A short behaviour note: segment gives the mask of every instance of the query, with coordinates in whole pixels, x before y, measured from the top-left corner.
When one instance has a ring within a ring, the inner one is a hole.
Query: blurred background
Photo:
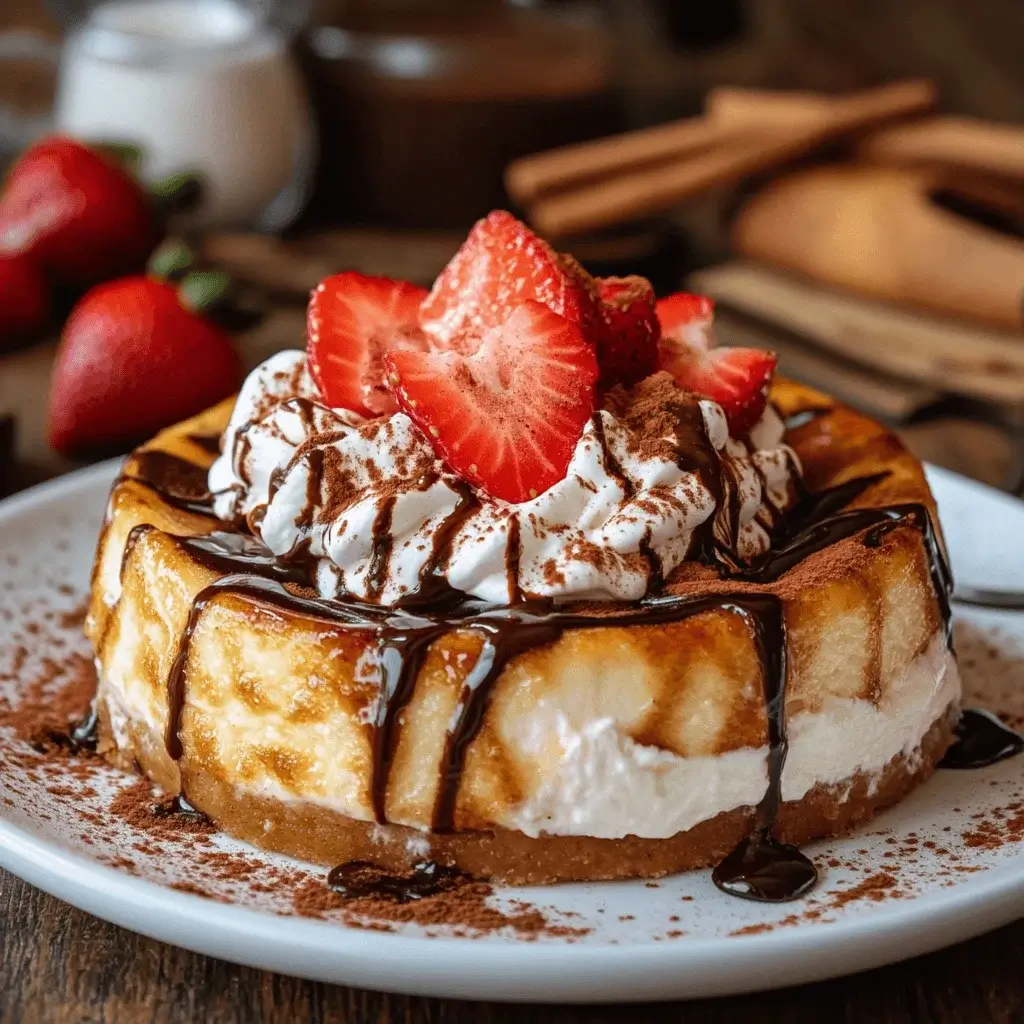
[[[509,207],[596,274],[647,274],[661,294],[686,287],[715,297],[721,343],[775,348],[784,372],[829,391],[896,427],[919,455],[1019,494],[1024,488],[1024,60],[1024,4],[1016,0],[428,0],[4,0],[0,7],[0,165],[9,166],[28,145],[52,132],[135,148],[134,173],[151,189],[187,171],[203,182],[199,199],[169,212],[162,229],[189,235],[206,267],[229,273],[244,304],[262,315],[234,338],[248,367],[277,349],[301,344],[306,296],[321,277],[345,267],[430,284],[474,220],[494,207]],[[0,338],[0,493],[73,467],[45,441],[45,411],[56,338],[81,290],[58,288],[45,328]]]

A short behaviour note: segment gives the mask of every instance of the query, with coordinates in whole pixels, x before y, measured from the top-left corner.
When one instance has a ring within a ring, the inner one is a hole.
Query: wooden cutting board
[[[803,169],[770,182],[744,202],[730,225],[733,250],[742,256],[800,273],[830,287],[839,287],[886,302],[896,302],[941,316],[957,317],[1024,336],[1024,242],[1011,231],[996,231],[984,221],[993,217],[1016,223],[1024,212],[1024,196],[1019,187],[938,170],[835,164]],[[953,201],[983,210],[985,217],[951,212],[947,203]],[[946,206],[936,200],[944,195]]]
[[[822,351],[864,371],[900,381],[915,388],[962,395],[1010,406],[1024,405],[1024,337],[977,326],[967,322],[927,315],[886,303],[828,289],[816,283],[760,264],[736,261],[703,270],[691,276],[689,287],[710,295],[726,307],[780,327]]]

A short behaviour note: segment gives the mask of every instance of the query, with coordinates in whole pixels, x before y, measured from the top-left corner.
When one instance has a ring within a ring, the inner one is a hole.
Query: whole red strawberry
[[[51,446],[66,454],[130,443],[198,412],[231,394],[239,384],[241,366],[228,334],[212,320],[185,307],[174,285],[146,276],[131,276],[100,285],[88,292],[73,309],[64,330],[51,382],[48,436]]]
[[[40,333],[45,326],[48,318],[48,289],[41,269],[28,257],[16,254],[0,255],[0,352],[6,347],[31,338]]]
[[[68,138],[56,136],[41,140],[26,151],[11,169],[0,198],[0,252],[30,255],[55,282],[80,287],[142,268],[160,232],[148,196],[134,179],[114,160]]]

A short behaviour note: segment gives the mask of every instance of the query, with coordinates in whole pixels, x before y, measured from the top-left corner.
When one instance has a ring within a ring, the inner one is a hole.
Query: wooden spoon
[[[732,226],[733,245],[738,252],[868,296],[968,318],[1015,332],[1024,327],[1024,243],[939,208],[929,197],[934,191],[950,185],[949,176],[936,171],[847,165],[815,168],[774,181],[744,205]]]
[[[866,136],[858,147],[858,154],[863,158],[882,163],[912,165],[939,165],[978,170],[1024,181],[1024,126],[995,123],[964,117],[930,117],[915,122],[888,126],[879,129]]]

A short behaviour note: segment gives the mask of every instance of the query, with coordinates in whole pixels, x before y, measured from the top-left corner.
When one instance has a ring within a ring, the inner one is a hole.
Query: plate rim
[[[150,938],[244,965],[335,983],[415,995],[523,1002],[649,1001],[762,991],[859,972],[921,955],[1004,925],[1024,914],[1024,876],[1019,869],[1023,853],[962,883],[835,922],[815,922],[748,935],[595,945],[392,934],[210,901],[121,871],[41,839],[0,815],[0,866],[40,889],[80,909]],[[408,965],[390,979],[378,976],[383,962]],[[458,963],[460,978],[451,978],[451,963]],[[898,939],[901,947],[894,951],[886,939]],[[186,930],[201,927],[192,941]],[[153,924],[140,922],[142,912]]]
[[[956,884],[833,922],[811,922],[750,935],[627,941],[617,945],[479,938],[435,937],[386,933],[212,901],[140,878],[49,841],[12,822],[0,808],[0,866],[63,901],[134,932],[197,952],[253,967],[324,981],[414,995],[522,1002],[632,1002],[725,995],[784,987],[859,972],[914,957],[970,938],[1024,916],[1024,850],[1009,856],[1003,864],[966,877]],[[124,460],[118,457],[65,474],[0,501],[0,531],[16,515],[111,479]],[[982,489],[1021,506],[1017,499],[951,471],[927,465],[927,471],[956,485]]]

